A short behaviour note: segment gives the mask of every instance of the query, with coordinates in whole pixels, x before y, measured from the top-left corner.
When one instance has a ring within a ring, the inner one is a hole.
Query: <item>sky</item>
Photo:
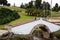
[[[20,6],[23,2],[23,4],[30,2],[32,0],[7,0],[9,4],[10,2],[12,6],[13,4],[14,6],[14,2],[16,6]],[[57,2],[60,6],[60,0],[52,0],[52,7],[55,6],[55,5]],[[51,0],[42,0],[42,2],[45,1],[50,3],[51,5]]]

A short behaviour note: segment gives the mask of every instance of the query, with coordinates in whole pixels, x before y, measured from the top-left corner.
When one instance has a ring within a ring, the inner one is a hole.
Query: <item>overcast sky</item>
[[[22,2],[23,4],[24,2],[24,4],[29,2],[30,1],[32,0],[7,0],[9,4],[10,2],[12,6],[13,4],[14,6],[14,2],[16,6],[20,6]],[[60,0],[52,0],[52,6],[56,5],[54,4],[57,3],[60,5]],[[49,2],[51,5],[51,0],[41,0],[44,1]]]

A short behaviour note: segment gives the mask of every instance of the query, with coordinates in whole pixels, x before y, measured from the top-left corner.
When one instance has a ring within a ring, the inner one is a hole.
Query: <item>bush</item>
[[[16,11],[13,11],[9,9],[5,8],[1,8],[0,11],[0,25],[9,23],[10,22],[19,18],[20,17]]]

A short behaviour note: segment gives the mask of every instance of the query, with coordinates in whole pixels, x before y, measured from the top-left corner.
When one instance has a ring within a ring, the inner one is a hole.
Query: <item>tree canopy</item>
[[[10,2],[9,4],[7,0],[0,0],[0,5],[5,5],[10,6]]]
[[[42,0],[36,0],[35,3],[36,8],[40,8]]]
[[[60,12],[60,5],[58,9]]]
[[[57,2],[53,8],[53,12],[54,11],[58,12],[59,10],[58,4]]]

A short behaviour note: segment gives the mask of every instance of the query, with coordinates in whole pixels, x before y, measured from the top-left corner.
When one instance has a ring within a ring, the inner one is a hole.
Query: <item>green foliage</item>
[[[46,17],[50,15],[50,14],[49,10],[47,10],[45,11],[33,8],[29,8],[31,9],[27,9],[26,13],[28,14],[26,15],[33,16],[42,17]]]
[[[60,30],[55,32],[54,31],[55,36],[58,36],[56,37],[60,38]]]
[[[24,8],[23,2],[20,7],[20,8]]]
[[[24,5],[20,5],[23,6],[27,9],[28,8],[34,8],[39,9],[42,10],[40,9],[46,10],[50,10],[50,4],[49,3],[44,1],[42,4],[42,0],[34,0],[36,1],[31,1],[28,3]]]
[[[59,11],[58,7],[59,9],[58,4],[57,2],[53,8],[53,12],[54,11],[58,12]]]
[[[36,8],[40,8],[42,0],[36,0],[35,3]]]
[[[36,10],[33,9],[35,8],[30,8],[28,9],[27,9],[26,13],[28,14],[26,15],[32,16],[36,16],[36,12],[35,14]]]
[[[9,9],[5,8],[1,8],[0,11],[0,25],[8,23],[14,20],[19,18],[20,17],[16,11],[13,11]]]
[[[32,8],[33,6],[33,1],[28,2],[30,3],[24,5],[23,2],[20,7],[21,8]]]
[[[0,0],[0,2],[1,6],[2,4],[5,5],[7,4],[7,0]]]
[[[0,5],[3,5],[1,4],[8,6],[10,6],[10,2],[9,4],[7,0],[0,0]]]
[[[33,6],[33,1],[29,2],[29,8],[32,8]]]
[[[41,31],[41,29],[39,27],[34,30],[36,31]]]
[[[58,9],[60,12],[60,5]]]
[[[43,10],[50,10],[50,4],[49,3],[44,1],[43,4]]]

